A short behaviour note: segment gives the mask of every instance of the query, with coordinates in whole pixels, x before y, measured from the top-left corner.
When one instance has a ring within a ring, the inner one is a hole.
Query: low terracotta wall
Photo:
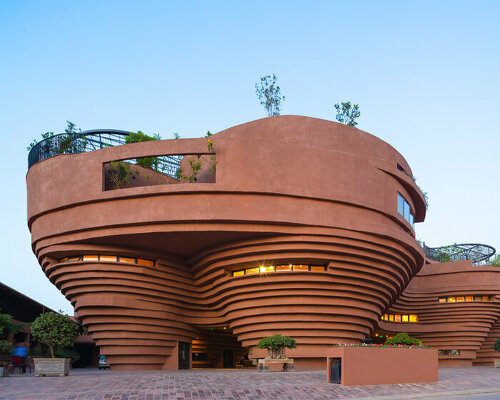
[[[339,347],[327,349],[327,380],[330,381],[330,374],[331,358],[341,358],[341,384],[347,386],[381,384],[414,383],[433,382],[438,381],[438,352],[434,349],[392,348],[360,347]]]

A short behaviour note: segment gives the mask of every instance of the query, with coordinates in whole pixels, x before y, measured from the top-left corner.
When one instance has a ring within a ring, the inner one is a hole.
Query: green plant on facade
[[[130,181],[130,177],[134,174],[139,175],[139,171],[137,168],[133,169],[129,163],[118,161],[111,161],[109,164],[108,175],[114,189],[119,189],[127,185]]]
[[[418,339],[414,338],[410,336],[406,333],[399,333],[397,334],[391,338],[387,339],[384,344],[387,345],[395,345],[416,346],[422,346],[422,342]]]
[[[191,174],[185,174],[183,169],[180,167],[176,169],[175,178],[177,179],[182,183],[191,183],[196,181],[198,175],[202,168],[203,164],[203,160],[199,154],[187,159],[191,170]],[[216,172],[216,166],[217,162],[215,154],[210,154],[208,158],[209,171],[213,174],[217,173]],[[207,150],[211,152],[213,149],[214,144],[214,140],[211,139],[207,139]],[[208,130],[205,137],[209,137],[213,135]]]
[[[334,106],[337,112],[336,116],[336,120],[341,123],[350,126],[354,127],[358,124],[355,120],[360,117],[360,113],[358,104],[353,104],[349,101],[345,102],[341,102],[340,105],[338,103]]]
[[[53,312],[49,312],[40,315],[31,325],[31,332],[34,339],[49,347],[51,357],[55,358],[55,350],[63,350],[68,347],[72,346],[74,341],[79,334],[79,328],[78,324],[65,315]]]
[[[142,142],[149,141],[161,140],[161,136],[159,134],[155,134],[152,136],[147,135],[141,131],[136,131],[138,132],[133,132],[126,136],[125,139],[126,144]],[[138,165],[144,168],[151,169],[158,172],[159,166],[159,161],[158,157],[145,157],[143,158],[137,158],[136,161]]]
[[[491,259],[487,261],[486,265],[495,266],[500,266],[500,254],[495,255],[497,256],[491,258]]]
[[[499,353],[500,351],[500,338],[498,338],[495,342],[493,346],[494,350],[498,351]]]
[[[258,343],[256,347],[263,349],[267,349],[271,359],[277,359],[286,358],[285,353],[285,348],[296,348],[296,340],[292,338],[287,336],[282,336],[281,334],[278,334],[261,339]]]
[[[12,316],[4,313],[0,313],[0,355],[10,355],[12,351],[12,343],[8,339],[9,335],[16,332],[16,325],[12,321]]]

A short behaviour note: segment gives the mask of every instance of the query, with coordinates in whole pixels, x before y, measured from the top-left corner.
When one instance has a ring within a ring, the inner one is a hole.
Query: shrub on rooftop
[[[422,342],[419,339],[413,338],[406,333],[398,333],[398,334],[386,340],[385,343],[387,345],[397,345],[416,346],[422,346]]]

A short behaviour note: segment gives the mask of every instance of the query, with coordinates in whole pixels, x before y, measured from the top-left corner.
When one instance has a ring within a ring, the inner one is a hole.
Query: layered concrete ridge
[[[45,273],[71,302],[114,369],[176,369],[178,342],[191,342],[201,328],[227,326],[244,346],[253,347],[262,337],[277,333],[295,337],[299,347],[292,353],[299,363],[324,359],[325,349],[336,342],[357,343],[370,336],[382,315],[399,296],[424,263],[423,250],[415,240],[413,228],[397,211],[397,193],[402,194],[413,209],[416,223],[425,219],[425,199],[412,179],[411,169],[401,155],[388,144],[363,131],[333,122],[298,116],[281,116],[263,119],[234,127],[212,136],[214,148],[207,152],[207,139],[181,139],[129,144],[80,154],[60,155],[35,164],[28,172],[28,217],[33,249]],[[103,166],[112,161],[155,156],[181,154],[215,154],[217,159],[215,183],[182,183],[104,190]],[[287,264],[324,265],[325,271],[294,271],[232,277],[232,272],[245,267]],[[60,258],[87,254],[116,255],[154,260],[153,266],[97,260],[60,262]]]
[[[457,261],[444,263],[427,263],[412,280],[401,296],[390,308],[389,312],[400,314],[418,314],[419,323],[402,324],[380,321],[380,328],[384,331],[393,333],[403,331],[421,339],[427,345],[447,352],[451,350],[453,354],[440,354],[440,366],[454,366],[493,365],[493,359],[496,358],[492,343],[499,337],[500,318],[500,271],[498,267],[473,265],[471,261]],[[451,297],[461,301],[439,303],[439,299]],[[464,301],[470,297],[481,298],[481,301]],[[485,295],[488,301],[482,300]]]

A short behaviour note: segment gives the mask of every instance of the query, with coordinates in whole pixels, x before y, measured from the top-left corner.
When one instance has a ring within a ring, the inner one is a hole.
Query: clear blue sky
[[[349,99],[360,105],[359,127],[389,142],[407,159],[421,187],[429,193],[430,207],[426,221],[416,226],[417,236],[431,246],[465,242],[484,242],[500,249],[499,177],[500,53],[500,1],[244,1],[42,1],[5,0],[0,3],[0,100],[1,168],[3,172],[0,281],[55,309],[73,313],[70,305],[43,275],[31,250],[30,237],[26,224],[26,196],[27,144],[44,131],[63,131],[67,118],[83,129],[110,128],[160,133],[165,138],[178,131],[182,137],[200,137],[208,130],[214,132],[265,116],[255,96],[254,84],[263,75],[276,73],[286,99],[282,112],[335,120],[334,103]]]

